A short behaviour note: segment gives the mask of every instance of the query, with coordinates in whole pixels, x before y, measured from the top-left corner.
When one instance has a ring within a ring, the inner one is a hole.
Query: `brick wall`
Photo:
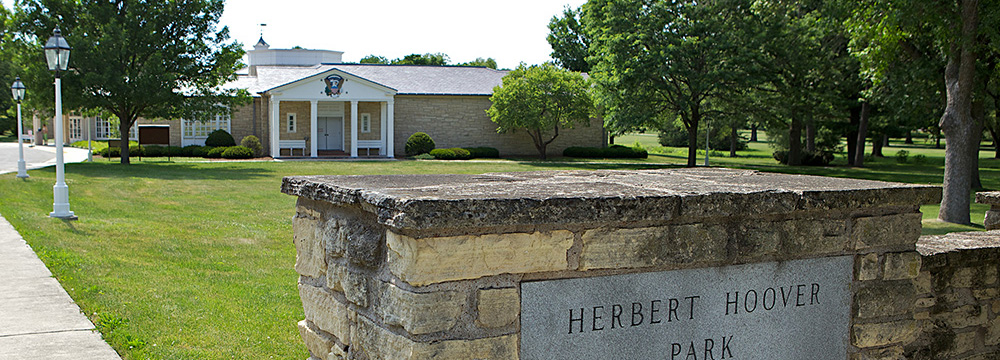
[[[498,148],[502,156],[538,154],[529,136],[523,132],[496,134],[497,125],[490,120],[485,111],[491,104],[488,96],[424,96],[403,95],[395,97],[395,150],[397,156],[404,156],[406,140],[415,132],[426,132],[435,142],[437,148],[465,147],[477,147],[482,146]],[[601,147],[606,143],[601,121],[593,120],[590,126],[579,126],[575,129],[564,129],[553,143],[548,146],[547,153],[553,155],[560,155],[565,148],[571,146],[582,146]]]

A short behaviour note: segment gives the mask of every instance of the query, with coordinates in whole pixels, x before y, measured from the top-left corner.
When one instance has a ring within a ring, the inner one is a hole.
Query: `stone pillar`
[[[976,202],[990,205],[990,209],[988,209],[985,215],[984,223],[986,230],[996,230],[1000,229],[1000,192],[980,192],[976,194]]]
[[[911,287],[920,270],[920,257],[915,251],[921,220],[918,205],[940,202],[940,187],[723,169],[672,169],[644,171],[574,171],[457,175],[367,176],[308,176],[284,178],[282,192],[298,197],[293,224],[299,290],[306,318],[298,326],[313,358],[424,359],[648,358],[697,353],[699,358],[802,358],[849,359],[886,358],[914,341],[928,322],[914,317],[917,292]]]

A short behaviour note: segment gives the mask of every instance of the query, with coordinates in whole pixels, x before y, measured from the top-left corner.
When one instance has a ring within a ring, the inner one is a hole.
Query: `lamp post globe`
[[[56,151],[56,182],[53,188],[53,210],[49,215],[50,217],[73,220],[77,218],[70,208],[68,192],[68,187],[65,182],[65,177],[63,153],[63,131],[60,71],[65,71],[68,67],[68,61],[71,49],[57,26],[43,48],[49,70],[55,71],[55,114],[54,118]]]
[[[21,117],[21,103],[25,95],[26,89],[22,81],[17,77],[11,87],[12,97],[17,103],[17,126],[18,148],[19,157],[17,163],[18,169],[17,178],[28,178],[29,176],[26,172],[26,167],[24,159],[23,146],[23,127]]]

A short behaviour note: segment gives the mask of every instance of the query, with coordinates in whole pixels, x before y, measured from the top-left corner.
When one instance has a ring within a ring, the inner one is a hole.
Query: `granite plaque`
[[[521,284],[521,359],[673,359],[696,360],[739,359],[847,359],[849,324],[851,314],[849,286],[852,280],[853,257],[844,256],[825,258],[740,265],[722,267],[529,282]]]

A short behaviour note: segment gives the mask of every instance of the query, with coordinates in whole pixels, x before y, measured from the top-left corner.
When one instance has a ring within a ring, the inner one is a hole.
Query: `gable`
[[[279,96],[284,99],[322,100],[382,100],[391,97],[396,94],[396,90],[386,86],[346,72],[339,69],[335,68],[281,85],[264,91]]]

